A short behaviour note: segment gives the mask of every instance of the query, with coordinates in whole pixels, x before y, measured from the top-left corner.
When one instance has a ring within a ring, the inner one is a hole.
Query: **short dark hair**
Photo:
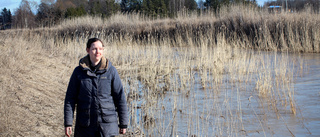
[[[99,41],[101,42],[103,47],[104,47],[104,45],[102,41],[103,40],[101,40],[97,38],[90,38],[87,43],[87,48],[90,48],[92,43]]]

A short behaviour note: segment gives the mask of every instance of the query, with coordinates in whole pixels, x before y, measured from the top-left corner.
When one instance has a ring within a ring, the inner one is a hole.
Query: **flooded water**
[[[150,125],[143,128],[146,135],[167,136],[267,136],[320,136],[320,96],[320,58],[319,54],[304,54],[270,53],[266,52],[255,55],[251,58],[261,58],[262,65],[267,64],[270,71],[260,72],[250,72],[242,76],[246,80],[234,81],[235,76],[229,73],[223,74],[223,82],[219,83],[213,82],[208,84],[207,88],[202,88],[200,81],[201,81],[199,74],[195,72],[193,82],[196,84],[192,84],[184,91],[182,88],[181,92],[168,92],[162,98],[158,99],[156,106],[146,111],[154,117]],[[266,86],[269,92],[269,96],[262,96],[257,93],[257,83],[264,80],[258,78],[267,75],[272,77],[266,80],[270,84]],[[142,110],[138,109],[136,113],[138,118],[138,124],[141,120],[146,121]],[[280,71],[285,77],[279,77]],[[276,82],[277,80],[283,78],[282,82]],[[282,68],[284,64],[286,68]],[[172,79],[179,79],[174,77]]]
[[[257,123],[253,123],[253,125],[244,125],[249,129],[256,130],[256,131],[260,130],[259,132],[252,132],[246,135],[255,136],[320,136],[320,115],[319,117],[320,109],[320,54],[290,54],[288,55],[290,63],[298,60],[299,63],[295,64],[290,64],[292,65],[293,77],[292,87],[294,91],[294,98],[297,111],[295,116],[289,111],[281,111],[279,118],[272,114],[272,112],[265,112],[272,115],[267,115],[267,120],[263,126],[265,131],[265,135],[261,132],[261,129]],[[249,119],[251,119],[249,114]]]
[[[318,54],[302,54],[299,58],[303,59],[306,65],[305,70],[306,71],[303,71],[301,75],[297,73],[295,75],[296,78],[294,82],[295,95],[295,99],[298,109],[300,109],[301,113],[300,118],[301,116],[301,121],[305,124],[303,125],[299,124],[301,123],[296,124],[292,124],[291,126],[294,131],[295,135],[300,136],[320,136],[320,100],[320,55]],[[308,131],[304,130],[308,128]],[[305,128],[302,127],[304,126]]]
[[[260,118],[264,116],[266,119],[261,125],[256,122],[244,124],[245,129],[246,129],[252,132],[245,135],[254,136],[320,136],[320,95],[320,54],[289,54],[288,57],[290,63],[293,63],[288,66],[292,67],[290,71],[293,71],[293,81],[291,87],[294,91],[294,95],[295,105],[297,110],[296,115],[294,115],[287,110],[277,110],[281,113],[277,117],[271,109],[265,109],[266,112],[261,112],[261,106],[254,106],[253,108],[258,112],[262,113]],[[252,115],[243,116],[246,117],[251,121],[253,117],[257,117],[252,114]],[[243,112],[249,111],[251,110],[244,108]],[[282,109],[280,106],[278,109]],[[264,131],[266,133],[261,133]]]

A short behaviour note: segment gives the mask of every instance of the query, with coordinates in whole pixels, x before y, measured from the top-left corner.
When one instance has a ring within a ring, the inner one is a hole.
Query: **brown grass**
[[[32,136],[40,134],[44,136],[59,135],[56,131],[63,132],[62,125],[56,122],[63,120],[61,116],[63,112],[63,102],[65,89],[65,85],[68,81],[68,75],[72,69],[70,65],[74,65],[70,63],[67,59],[63,59],[61,54],[59,58],[55,55],[46,50],[41,46],[50,45],[47,41],[41,40],[43,37],[36,36],[32,36],[32,39],[25,39],[25,35],[30,31],[23,31],[14,36],[2,35],[1,41],[5,43],[5,45],[1,46],[1,64],[2,68],[1,75],[1,86],[4,90],[1,90],[1,106],[5,112],[1,111],[1,123],[7,123],[5,124],[1,124],[1,136]]]

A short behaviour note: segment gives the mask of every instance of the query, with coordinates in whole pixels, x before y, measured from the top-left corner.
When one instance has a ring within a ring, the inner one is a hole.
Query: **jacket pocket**
[[[87,127],[90,125],[90,109],[81,109],[77,111],[77,121],[80,126]]]
[[[118,124],[115,122],[111,123],[100,123],[101,128],[104,135],[105,136],[115,136],[119,134],[119,131]]]
[[[100,94],[103,96],[110,96],[111,94],[111,80],[106,78],[107,79],[103,79],[104,76],[101,76],[100,83],[100,87],[101,85],[100,89],[102,89]]]
[[[104,123],[106,123],[117,122],[117,116],[116,112],[108,109],[102,109],[102,119]]]

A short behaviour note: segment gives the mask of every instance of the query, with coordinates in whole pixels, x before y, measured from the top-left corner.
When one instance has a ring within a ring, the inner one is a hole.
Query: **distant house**
[[[269,13],[280,13],[282,9],[282,6],[277,6],[271,5],[273,6],[269,6],[268,9]]]

